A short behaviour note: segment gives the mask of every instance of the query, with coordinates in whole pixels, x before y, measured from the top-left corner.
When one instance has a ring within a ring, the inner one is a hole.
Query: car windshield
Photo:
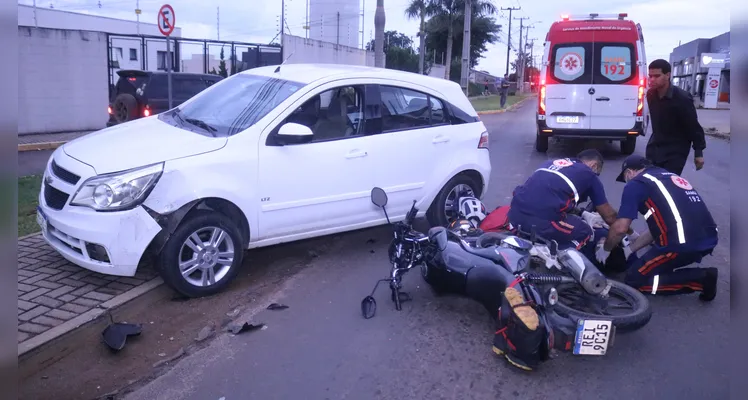
[[[249,128],[279,104],[303,86],[305,84],[270,77],[247,74],[237,74],[214,85],[205,90],[200,96],[182,104],[172,113],[168,113],[181,127],[201,132],[210,136],[230,136]]]

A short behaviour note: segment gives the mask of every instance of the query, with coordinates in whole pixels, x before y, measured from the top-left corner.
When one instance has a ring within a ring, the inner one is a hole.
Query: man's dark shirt
[[[671,84],[664,97],[660,98],[656,90],[648,91],[647,98],[651,120],[652,134],[646,149],[646,157],[657,164],[672,159],[686,160],[690,151],[690,147],[693,146],[695,157],[702,157],[706,145],[704,131],[698,121],[697,115],[692,96],[684,90]]]

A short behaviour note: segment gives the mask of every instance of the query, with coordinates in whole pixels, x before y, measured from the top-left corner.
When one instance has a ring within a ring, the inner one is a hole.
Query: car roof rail
[[[627,13],[611,14],[607,14],[591,13],[586,15],[582,14],[576,15],[563,14],[560,18],[564,21],[577,20],[612,20],[610,19],[624,20],[628,15]]]

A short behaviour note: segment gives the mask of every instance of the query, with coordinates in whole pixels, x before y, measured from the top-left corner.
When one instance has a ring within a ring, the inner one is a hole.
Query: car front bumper
[[[51,167],[47,169],[39,196],[39,203],[37,220],[42,226],[42,234],[46,242],[68,261],[89,270],[108,275],[127,276],[134,276],[143,255],[153,239],[163,228],[140,206],[130,210],[114,212],[98,212],[85,207],[69,205],[76,190],[91,174],[80,173],[89,167],[62,154],[57,161],[67,170],[82,177],[75,185],[70,185],[52,172]],[[61,201],[66,195],[68,200]],[[49,202],[53,203],[54,207],[50,206]]]

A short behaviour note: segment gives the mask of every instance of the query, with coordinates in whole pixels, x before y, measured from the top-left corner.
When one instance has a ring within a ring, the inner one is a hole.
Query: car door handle
[[[367,156],[368,154],[367,152],[358,150],[351,150],[346,156],[347,159],[359,158]]]
[[[611,99],[607,97],[599,97],[595,99],[597,100],[595,101],[608,101]]]
[[[445,143],[449,141],[450,139],[447,137],[443,135],[437,135],[432,141],[433,144]]]

